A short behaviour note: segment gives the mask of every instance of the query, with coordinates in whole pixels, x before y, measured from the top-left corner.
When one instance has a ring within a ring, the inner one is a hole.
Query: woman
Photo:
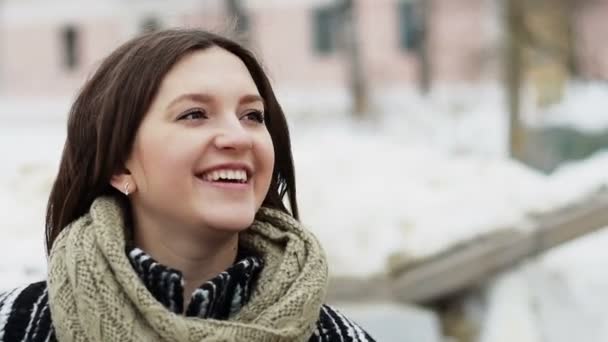
[[[372,341],[371,337],[360,327],[330,307],[323,304],[328,278],[326,259],[316,237],[299,225],[291,147],[286,121],[267,78],[252,54],[231,40],[199,30],[168,30],[134,38],[109,55],[82,89],[71,110],[68,125],[68,133],[58,173],[48,202],[46,232],[49,261],[48,280],[0,295],[0,341]],[[283,204],[286,195],[290,210]]]

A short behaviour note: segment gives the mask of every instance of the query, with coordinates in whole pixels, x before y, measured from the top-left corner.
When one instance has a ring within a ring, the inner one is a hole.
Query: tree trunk
[[[364,118],[368,113],[368,92],[366,79],[364,74],[357,29],[355,6],[352,0],[341,0],[340,5],[342,21],[341,29],[342,27],[342,45],[348,65],[348,79],[352,100],[352,112],[354,117],[360,119]]]
[[[584,6],[587,1],[576,1],[568,0],[565,4],[566,15],[567,47],[567,67],[571,76],[577,78],[581,76],[579,68],[577,45],[576,19],[576,15],[580,9],[580,6]]]
[[[429,93],[431,86],[431,62],[429,58],[429,31],[430,27],[429,23],[432,5],[432,0],[419,0],[418,5],[418,14],[420,22],[419,25],[419,32],[418,36],[419,42],[418,51],[417,49],[420,68],[419,76],[419,89],[421,94],[425,95]]]
[[[525,133],[521,118],[521,104],[520,89],[522,85],[523,72],[522,43],[522,34],[521,29],[523,21],[523,13],[521,3],[522,0],[505,0],[506,28],[505,70],[505,83],[507,95],[507,104],[509,115],[509,153],[512,158],[521,160],[524,156],[525,142]]]
[[[236,33],[241,41],[246,44],[249,42],[249,38],[247,35],[250,30],[250,25],[249,18],[244,8],[242,0],[226,0],[226,9],[229,17],[235,20],[235,28]]]

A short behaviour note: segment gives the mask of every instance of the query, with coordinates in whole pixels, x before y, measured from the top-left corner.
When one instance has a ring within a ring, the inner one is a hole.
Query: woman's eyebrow
[[[212,103],[215,101],[213,96],[208,94],[202,93],[186,93],[188,94],[183,94],[171,101],[167,107],[168,110],[177,103],[186,100],[202,103]],[[254,94],[248,94],[241,97],[238,104],[240,105],[247,104],[255,102],[261,102],[264,106],[264,99],[260,95]]]
[[[203,103],[209,103],[214,102],[214,100],[212,96],[208,94],[202,93],[190,93],[186,94],[183,94],[179,96],[170,102],[166,109],[168,109],[175,105],[177,103],[186,100]]]
[[[239,105],[246,104],[254,102],[261,102],[264,106],[264,100],[260,95],[254,94],[249,94],[241,97],[239,101]]]

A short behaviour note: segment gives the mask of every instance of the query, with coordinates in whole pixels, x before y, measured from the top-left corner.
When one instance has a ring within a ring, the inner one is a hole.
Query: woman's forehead
[[[193,94],[200,93],[223,97],[241,97],[246,94],[259,95],[256,85],[249,71],[241,59],[235,55],[219,47],[212,47],[207,49],[195,51],[185,56],[173,66],[164,78],[159,89],[159,94],[166,101],[170,101],[184,94]]]

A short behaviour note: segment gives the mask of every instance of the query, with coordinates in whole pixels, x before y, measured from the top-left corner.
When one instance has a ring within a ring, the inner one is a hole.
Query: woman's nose
[[[253,145],[253,139],[250,132],[247,131],[240,123],[237,119],[237,123],[231,123],[226,125],[219,131],[214,140],[215,146],[219,149],[223,149],[242,150],[251,149]]]

